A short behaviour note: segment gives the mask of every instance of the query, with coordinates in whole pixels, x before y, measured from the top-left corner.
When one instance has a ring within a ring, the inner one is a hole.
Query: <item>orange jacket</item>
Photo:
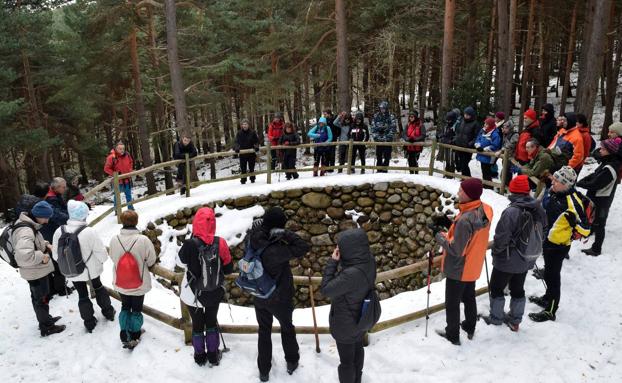
[[[460,212],[456,217],[446,236],[442,234],[437,235],[437,240],[444,249],[441,264],[441,268],[447,278],[467,282],[475,281],[480,277],[488,245],[490,226],[493,216],[493,211],[491,207],[479,200],[467,202],[459,205]]]
[[[569,161],[568,166],[569,166],[576,170],[582,166],[586,155],[584,151],[584,146],[582,134],[578,128],[574,127],[568,130],[564,128],[560,129],[549,146],[549,149],[559,148],[562,153],[572,153],[572,156]]]

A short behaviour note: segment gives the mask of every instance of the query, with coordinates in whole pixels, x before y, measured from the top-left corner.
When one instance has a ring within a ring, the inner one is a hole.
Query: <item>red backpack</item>
[[[143,283],[143,276],[139,269],[138,263],[135,256],[130,252],[137,240],[135,240],[127,251],[118,237],[117,238],[124,252],[117,263],[116,270],[116,280],[115,285],[120,288],[129,290],[139,288]],[[144,261],[143,266],[144,268]]]

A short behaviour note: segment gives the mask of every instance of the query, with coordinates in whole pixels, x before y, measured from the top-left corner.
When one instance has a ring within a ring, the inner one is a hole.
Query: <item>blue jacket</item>
[[[371,128],[371,133],[374,141],[379,142],[392,142],[395,134],[397,130],[397,121],[395,115],[388,113],[378,113],[374,115]]]
[[[476,149],[480,148],[487,152],[495,152],[501,149],[502,143],[501,135],[499,133],[498,129],[496,128],[491,131],[487,133],[483,127],[479,133],[475,141],[474,145]],[[494,162],[492,157],[480,154],[477,154],[476,159],[481,162],[485,164],[490,164]]]

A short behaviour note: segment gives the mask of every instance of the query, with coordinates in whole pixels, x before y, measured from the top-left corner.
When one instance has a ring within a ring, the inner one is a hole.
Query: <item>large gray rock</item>
[[[374,201],[370,198],[366,197],[361,197],[357,199],[357,201],[358,205],[362,207],[367,207],[372,206],[374,205]],[[345,208],[345,205],[344,206]]]
[[[302,196],[302,201],[305,205],[315,209],[324,209],[330,207],[332,202],[332,198],[328,195],[323,193],[314,192],[310,192]]]
[[[401,201],[401,196],[397,194],[393,194],[387,198],[387,202],[391,204],[395,204]]]
[[[312,245],[317,246],[328,246],[333,245],[333,243],[331,239],[329,234],[324,234],[320,235],[311,237],[311,241]]]
[[[373,190],[376,191],[387,191],[389,186],[388,182],[382,182],[374,185]]]

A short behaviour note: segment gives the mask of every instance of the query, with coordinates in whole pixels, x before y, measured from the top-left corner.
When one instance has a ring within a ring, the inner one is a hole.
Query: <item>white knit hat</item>
[[[83,202],[73,200],[69,200],[67,204],[67,208],[69,216],[69,219],[79,221],[85,221],[89,213],[89,209],[87,205]]]
[[[609,126],[608,130],[611,131],[615,132],[619,137],[622,137],[622,122],[615,122]]]
[[[569,166],[564,166],[554,173],[553,176],[557,181],[563,184],[568,187],[574,187],[577,177],[576,172]]]

